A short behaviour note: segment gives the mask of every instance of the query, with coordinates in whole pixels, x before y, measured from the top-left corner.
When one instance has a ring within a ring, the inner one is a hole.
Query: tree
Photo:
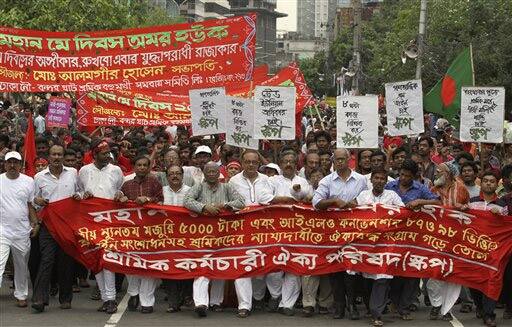
[[[178,23],[184,21],[180,18],[169,17],[165,11],[153,5],[149,1],[139,0],[89,0],[85,1],[71,0],[0,0],[0,25],[11,27],[52,31],[75,31],[80,32],[100,30],[130,28]]]
[[[512,39],[509,34],[512,29],[512,0],[444,0],[444,1],[428,1],[427,28],[423,61],[422,80],[425,94],[442,77],[453,60],[462,50],[472,44],[475,70],[476,85],[485,86],[506,86],[506,103],[512,103],[512,75],[510,71],[512,64]],[[371,20],[362,22],[362,93],[384,94],[384,83],[415,78],[416,61],[408,60],[404,65],[401,61],[401,53],[407,44],[417,36],[420,10],[420,0],[401,1],[397,0],[387,0],[380,3],[379,11],[374,14]],[[347,67],[352,57],[352,27],[346,27],[341,30],[337,39],[333,41],[326,55],[316,58],[314,63],[308,60],[301,63],[301,69],[315,69],[323,73],[325,69],[325,62],[332,54],[332,63],[329,67],[331,74],[335,72],[340,73],[342,67]],[[313,74],[305,75],[308,84],[317,91],[326,91],[325,87],[319,88],[318,77]],[[330,90],[333,96],[335,90]]]

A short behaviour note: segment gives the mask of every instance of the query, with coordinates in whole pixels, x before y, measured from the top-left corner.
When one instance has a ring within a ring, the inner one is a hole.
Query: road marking
[[[452,314],[453,319],[449,322],[451,323],[453,327],[464,327],[462,323]]]
[[[127,308],[127,304],[130,297],[127,292],[120,303],[119,303],[117,312],[111,315],[110,319],[108,320],[104,326],[105,327],[112,327],[116,326],[118,322],[119,322]]]

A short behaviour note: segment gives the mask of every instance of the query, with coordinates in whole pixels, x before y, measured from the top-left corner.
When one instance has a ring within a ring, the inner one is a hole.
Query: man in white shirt
[[[186,194],[189,190],[191,188],[183,183],[183,177],[184,173],[183,168],[177,165],[171,165],[167,170],[167,177],[168,185],[164,186],[163,189],[164,200],[163,204],[166,205],[178,206],[183,207],[183,201]],[[162,281],[166,291],[168,302],[169,302],[167,312],[172,313],[180,311],[180,302],[186,302],[187,296],[190,302],[192,293],[192,280],[179,280],[165,279]]]
[[[371,169],[372,171],[376,169],[380,170],[381,169],[385,169],[386,159],[386,155],[380,150],[377,150],[373,151],[370,157]],[[372,174],[370,171],[370,173],[363,175],[366,177],[368,190],[371,190],[373,186],[372,185],[371,178]],[[391,176],[387,175],[387,182],[390,182],[394,180]]]
[[[371,174],[372,189],[363,191],[359,195],[356,199],[357,205],[366,205],[381,204],[397,206],[405,206],[397,193],[391,190],[385,190],[384,187],[386,185],[388,178],[388,172],[382,167],[380,168],[374,168]],[[394,277],[386,274],[371,274],[363,273],[364,278],[374,279],[371,292],[369,306],[373,321],[373,326],[383,326],[382,315],[387,303],[390,280]]]
[[[123,184],[124,180],[123,174],[120,168],[109,163],[110,159],[110,147],[106,141],[102,141],[93,145],[92,150],[94,162],[82,167],[79,172],[78,184],[84,200],[91,197],[98,197],[108,199],[119,200],[123,195],[120,189]],[[103,304],[97,310],[111,314],[117,312],[115,280],[115,273],[105,269],[96,274],[96,281],[100,291]]]
[[[246,150],[241,157],[241,164],[243,171],[230,179],[229,184],[233,186],[243,198],[246,206],[263,205],[270,204],[274,197],[272,190],[272,186],[267,176],[258,172],[260,161],[260,156],[258,152],[254,150]],[[273,311],[277,310],[281,294],[282,282],[282,272],[268,274],[265,276],[259,276],[252,278],[252,284],[250,278],[241,278],[237,280],[237,284],[240,285],[238,291],[243,298],[248,298],[251,303],[251,308],[260,309],[263,307],[263,300],[268,287],[271,297],[269,304],[269,309]],[[252,296],[254,299],[254,305],[252,305]]]
[[[41,257],[33,291],[32,306],[36,313],[43,312],[45,304],[49,303],[49,291],[52,274],[52,270],[56,261],[58,262],[57,266],[59,293],[59,300],[61,309],[70,309],[71,307],[73,278],[74,274],[74,260],[62,250],[49,232],[43,222],[39,235],[39,249]],[[77,173],[76,169],[63,166],[64,151],[64,147],[60,145],[53,145],[49,150],[49,166],[45,169],[37,174],[34,179],[35,185],[34,206],[43,207],[50,203],[70,197],[74,196],[79,200],[77,181]]]
[[[339,208],[343,209],[352,204],[354,199],[363,191],[367,189],[366,178],[362,175],[350,169],[348,164],[350,157],[350,153],[347,149],[339,148],[334,151],[333,158],[335,171],[323,178],[320,182],[318,187],[315,191],[312,202],[313,206],[317,209],[321,210],[325,210],[331,207]],[[359,314],[354,304],[355,296],[354,292],[355,282],[355,276],[351,275],[346,272],[338,272],[330,275],[335,305],[334,319],[343,319],[346,307],[350,314],[350,318],[355,320],[359,318]]]
[[[38,115],[34,120],[34,126],[36,134],[40,135],[45,133],[46,129],[45,116],[46,112],[45,114],[43,107],[38,110]]]
[[[34,183],[32,178],[20,173],[22,166],[22,160],[21,156],[18,152],[12,151],[5,154],[5,168],[6,172],[0,175],[0,284],[10,252],[12,255],[15,273],[14,276],[14,282],[15,288],[14,293],[18,307],[26,307],[28,294],[28,263],[30,248],[30,237],[36,237],[40,227],[35,210],[32,205],[34,194]]]
[[[296,175],[297,155],[294,151],[283,151],[280,156],[279,162],[283,175],[277,175],[270,178],[270,181],[273,187],[274,193],[273,203],[293,203],[297,201],[303,201],[311,192],[311,185],[303,178]],[[279,306],[279,311],[283,314],[289,316],[294,314],[293,308],[300,294],[301,286],[301,277],[291,273],[285,272],[283,277],[282,296]]]
[[[305,158],[305,162],[304,167],[301,168],[298,174],[301,177],[308,179],[311,171],[320,167],[320,158],[318,154],[316,153],[308,153]]]

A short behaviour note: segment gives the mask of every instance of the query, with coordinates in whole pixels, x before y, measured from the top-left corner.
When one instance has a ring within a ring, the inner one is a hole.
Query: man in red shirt
[[[121,203],[129,200],[134,201],[139,205],[143,205],[149,203],[154,203],[163,202],[163,193],[162,186],[156,177],[150,174],[150,158],[141,155],[134,160],[135,177],[131,180],[124,182],[121,188],[124,196],[120,198]],[[154,294],[157,284],[157,279],[140,276],[127,275],[128,287],[127,291],[130,296],[128,304],[128,308],[131,312],[136,310],[140,300],[141,309],[141,313],[152,313],[155,300]]]

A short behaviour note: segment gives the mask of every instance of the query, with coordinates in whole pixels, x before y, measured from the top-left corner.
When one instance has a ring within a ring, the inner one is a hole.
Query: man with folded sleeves
[[[49,302],[49,291],[53,268],[57,260],[57,265],[60,309],[71,309],[73,279],[74,275],[74,260],[62,250],[49,232],[44,222],[39,233],[40,255],[41,255],[38,272],[35,281],[33,293],[32,307],[36,313],[43,312],[45,307]],[[34,179],[35,185],[34,205],[37,207],[43,207],[52,202],[58,201],[66,198],[73,197],[80,199],[78,192],[78,175],[75,168],[67,167],[63,165],[64,159],[64,147],[60,145],[53,145],[49,150],[49,166],[37,174]]]
[[[244,201],[242,197],[231,184],[219,183],[220,172],[218,164],[214,162],[208,162],[204,167],[204,181],[193,186],[186,194],[184,200],[184,206],[190,210],[202,214],[212,216],[217,216],[221,211],[226,210],[236,211],[245,208]],[[206,317],[209,304],[219,307],[223,299],[224,285],[224,281],[220,280],[212,280],[212,295],[210,299],[208,292],[208,287],[210,283],[210,279],[206,277],[197,277],[193,283],[193,295],[195,306],[195,311],[199,317]],[[247,283],[241,283],[236,279],[235,286],[239,302],[238,313],[238,317],[245,318],[250,314],[253,299],[244,292]]]

